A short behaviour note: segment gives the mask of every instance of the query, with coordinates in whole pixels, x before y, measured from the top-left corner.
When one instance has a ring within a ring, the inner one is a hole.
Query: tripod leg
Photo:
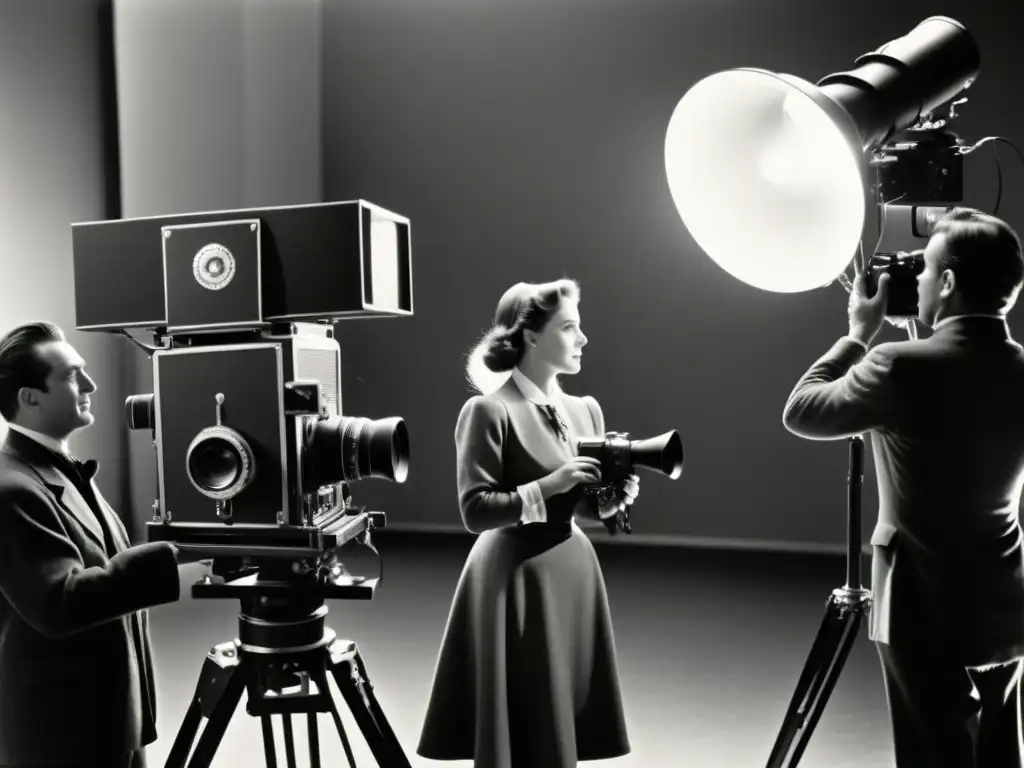
[[[308,738],[310,757],[310,768],[320,768],[320,757],[318,733],[317,714],[313,712],[307,714],[308,730]],[[326,695],[329,695],[329,691]]]
[[[294,737],[292,727],[291,713],[283,713],[281,716],[282,720],[286,754],[287,768],[296,768],[296,761],[294,745]]]
[[[792,765],[796,765],[801,757],[814,730],[821,716],[843,668],[858,632],[862,617],[861,612],[851,611],[846,617],[844,624],[840,647],[832,665],[828,670],[818,698],[814,701],[812,709],[807,718],[805,729],[792,753]]]
[[[277,763],[275,743],[275,739],[272,726],[272,722],[269,715],[261,715],[261,721],[266,763],[268,768],[277,768]]]
[[[828,669],[840,645],[843,630],[844,620],[840,617],[838,607],[830,598],[826,608],[826,612],[806,661],[787,711],[783,724],[767,763],[767,768],[780,768],[793,741],[803,724],[805,707],[808,701],[813,701],[820,686],[821,674]]]
[[[184,768],[203,716],[209,718],[195,753],[189,763],[190,768],[203,765],[202,757],[207,754],[206,765],[211,761],[228,722],[238,704],[244,684],[241,675],[237,675],[239,661],[233,642],[216,646],[208,655],[204,662],[194,696],[165,764],[166,768]]]
[[[215,754],[220,744],[229,722],[240,700],[242,692],[245,687],[240,675],[236,675],[231,681],[231,685],[225,692],[223,698],[219,701],[211,715],[188,764],[188,768],[209,768]]]
[[[166,768],[183,768],[193,745],[203,716],[198,690],[188,709],[174,741],[165,765]]]
[[[322,670],[313,670],[311,674],[325,700],[341,740],[350,768],[355,768],[355,761],[349,740],[336,705],[331,694],[327,674]],[[313,733],[316,728],[315,724],[311,724],[310,728]]]
[[[336,639],[328,648],[330,656],[329,667],[341,692],[368,744],[379,766],[387,768],[411,768],[410,763],[376,699],[362,659],[354,642]]]

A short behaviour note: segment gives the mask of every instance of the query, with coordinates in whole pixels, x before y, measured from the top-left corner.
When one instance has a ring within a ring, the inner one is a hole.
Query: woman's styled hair
[[[524,355],[526,347],[524,331],[541,332],[551,318],[560,309],[563,299],[579,301],[580,286],[574,279],[564,278],[556,281],[538,284],[520,282],[508,289],[498,302],[493,325],[468,354],[467,377],[476,390],[483,391],[480,373],[476,369],[480,363],[490,371],[497,373],[510,371],[518,365]]]

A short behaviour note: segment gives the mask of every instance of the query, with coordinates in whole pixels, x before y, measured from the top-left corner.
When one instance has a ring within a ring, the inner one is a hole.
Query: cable
[[[997,185],[996,201],[991,215],[996,215],[1001,204],[1003,191],[1003,179],[1000,159],[998,154],[997,143],[1002,142],[1007,144],[1015,151],[1023,163],[1024,161],[1024,152],[1012,141],[1004,137],[998,136],[989,136],[983,138],[971,146],[960,149],[960,154],[965,155],[970,154],[986,144],[991,143],[993,151],[993,157],[996,163]]]
[[[989,136],[980,140],[974,144],[968,147],[964,147],[959,150],[960,154],[965,155],[972,153],[987,143],[1004,142],[1013,148],[1017,153],[1020,158],[1024,161],[1024,152],[1012,141],[1004,137],[998,136]]]

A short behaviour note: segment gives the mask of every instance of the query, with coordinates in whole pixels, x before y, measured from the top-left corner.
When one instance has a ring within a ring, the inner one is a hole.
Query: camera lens
[[[155,425],[155,394],[131,395],[125,399],[125,417],[128,428],[134,430],[153,429]]]
[[[252,481],[255,475],[256,465],[252,451],[247,442],[240,434],[229,428],[219,426],[204,429],[193,439],[186,456],[187,474],[194,487],[205,496],[219,500],[230,499],[242,492]]]
[[[375,477],[401,483],[407,478],[409,461],[409,440],[406,426],[401,416],[374,420],[362,417],[348,417],[340,416],[320,420],[312,428],[307,447],[304,482],[307,488],[315,488],[343,481],[351,482],[367,477]]]

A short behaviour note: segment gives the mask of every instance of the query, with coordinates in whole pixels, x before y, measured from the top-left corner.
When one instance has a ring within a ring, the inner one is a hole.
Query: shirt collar
[[[512,369],[512,378],[523,394],[528,400],[538,405],[543,406],[554,405],[553,401],[531,380],[517,368]]]
[[[995,319],[1005,321],[1005,315],[974,313],[972,314],[963,314],[944,317],[932,326],[932,331],[934,332],[944,325],[954,320],[965,318],[984,318]]]
[[[70,455],[66,441],[57,439],[34,430],[12,423],[8,422],[9,429],[16,431],[40,444],[49,450],[69,458]]]

